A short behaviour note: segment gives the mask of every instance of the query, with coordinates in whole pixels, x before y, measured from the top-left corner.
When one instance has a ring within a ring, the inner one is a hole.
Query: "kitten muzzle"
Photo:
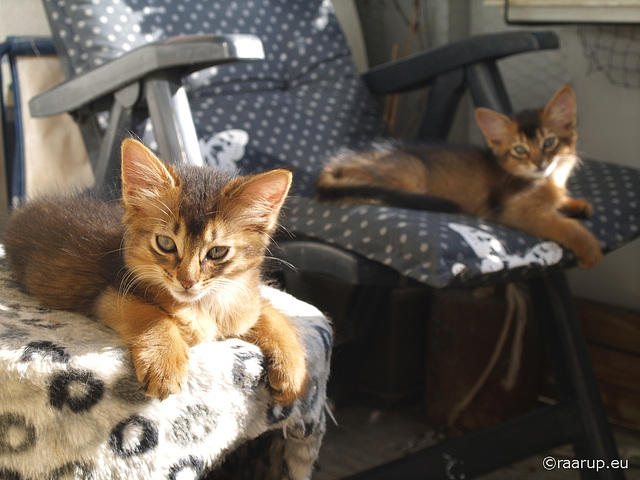
[[[541,163],[538,167],[536,171],[534,172],[534,176],[543,179],[547,178],[553,173],[556,168],[558,164],[558,158],[556,155],[551,162],[547,163]]]
[[[198,300],[203,297],[204,292],[201,290],[192,289],[191,287],[187,288],[186,287],[182,289],[176,288],[171,289],[170,292],[173,297],[180,302],[186,303],[190,303]]]
[[[195,285],[196,281],[182,279],[178,279],[179,283],[183,286],[185,290],[188,290]]]

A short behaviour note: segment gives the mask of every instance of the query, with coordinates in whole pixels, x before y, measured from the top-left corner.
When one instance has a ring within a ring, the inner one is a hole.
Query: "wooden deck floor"
[[[405,405],[394,408],[382,409],[356,403],[336,408],[334,412],[338,425],[328,420],[328,431],[321,450],[317,471],[313,480],[329,480],[338,479],[397,458],[430,445],[438,440],[433,431],[426,423],[420,405]],[[545,470],[542,465],[542,461],[548,454],[558,458],[571,458],[572,452],[568,446],[526,460],[484,476],[482,480],[511,480],[515,479],[548,480],[579,479],[578,470]],[[616,433],[621,459],[629,461],[629,468],[625,470],[627,480],[640,480],[640,433],[618,428]]]

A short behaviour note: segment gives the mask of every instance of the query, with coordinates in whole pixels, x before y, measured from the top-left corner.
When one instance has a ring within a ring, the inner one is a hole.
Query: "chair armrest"
[[[513,32],[480,36],[467,39],[422,53],[416,54],[396,62],[375,67],[363,75],[363,79],[371,92],[376,94],[397,93],[421,87],[427,85],[436,77],[447,72],[480,62],[493,61],[506,56],[532,51],[559,48],[559,43],[556,34],[550,31],[540,32]]]
[[[273,246],[275,257],[291,265],[295,265],[294,271],[324,275],[353,285],[384,285],[390,287],[398,287],[418,284],[410,278],[401,276],[397,271],[385,265],[370,260],[356,253],[322,242],[310,239],[297,238],[292,241],[283,236],[277,240],[277,246]]]
[[[164,70],[179,69],[187,73],[211,66],[236,61],[259,60],[264,59],[264,52],[261,41],[257,36],[235,34],[231,35],[197,35],[176,37],[140,47],[90,71],[68,80],[33,98],[30,102],[31,116],[40,117],[75,111],[153,73]]]

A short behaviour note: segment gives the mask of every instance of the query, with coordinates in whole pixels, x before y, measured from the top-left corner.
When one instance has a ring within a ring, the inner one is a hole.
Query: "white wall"
[[[44,12],[41,0],[0,0],[0,41],[10,35],[36,35],[45,36],[50,35],[49,27]]]

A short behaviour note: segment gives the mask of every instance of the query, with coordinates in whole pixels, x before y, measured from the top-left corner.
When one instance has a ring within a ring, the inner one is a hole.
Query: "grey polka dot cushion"
[[[185,79],[204,158],[211,165],[248,172],[283,166],[293,167],[295,177],[294,188],[282,226],[298,237],[309,237],[331,243],[387,265],[412,278],[435,287],[522,278],[547,269],[574,265],[574,255],[556,244],[472,217],[367,206],[330,206],[317,203],[312,198],[315,179],[324,161],[339,147],[361,148],[386,135],[374,104],[351,62],[347,45],[328,0],[259,0],[174,2],[166,0],[45,0],[54,24],[58,49],[68,53],[69,71],[79,74],[143,44],[179,34],[214,33],[246,33],[258,35],[264,43],[266,61],[225,65],[198,72]],[[592,200],[597,212],[585,223],[601,241],[606,252],[638,236],[640,214],[637,195],[640,183],[637,170],[588,161],[569,182],[574,195]],[[144,139],[153,145],[151,131],[140,132]]]
[[[309,198],[290,198],[283,224],[287,230],[295,235],[324,241],[357,253],[393,268],[405,275],[433,287],[494,282],[523,279],[547,270],[576,265],[576,255],[555,243],[504,227],[498,224],[466,215],[437,213],[364,205],[326,205]],[[575,197],[588,198],[596,209],[594,215],[584,223],[600,241],[606,253],[640,236],[640,171],[608,163],[586,160],[578,171],[569,180],[569,188]]]
[[[202,152],[207,162],[224,168],[251,171],[281,166],[293,166],[297,193],[310,196],[317,172],[328,153],[342,146],[363,147],[370,139],[384,134],[384,128],[372,99],[357,74],[345,39],[328,0],[255,0],[225,1],[193,0],[189,2],[157,0],[100,1],[96,0],[46,0],[58,50],[68,54],[68,71],[77,75],[144,44],[172,36],[203,33],[245,33],[257,35],[264,44],[266,61],[218,66],[195,73],[185,79]],[[137,132],[153,146],[151,132]]]

